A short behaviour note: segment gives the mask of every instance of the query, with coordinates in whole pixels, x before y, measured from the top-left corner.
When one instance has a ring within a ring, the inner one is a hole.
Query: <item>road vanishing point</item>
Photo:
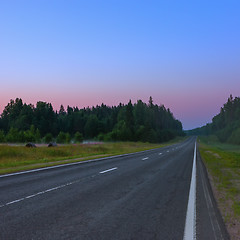
[[[212,193],[205,167],[201,159],[195,137],[192,137],[183,142],[165,147],[132,154],[128,154],[65,165],[60,167],[54,167],[0,176],[0,240],[23,239],[41,239],[58,240],[63,239],[110,240],[134,240],[151,240],[155,239],[162,240],[195,240],[224,240],[229,238]]]

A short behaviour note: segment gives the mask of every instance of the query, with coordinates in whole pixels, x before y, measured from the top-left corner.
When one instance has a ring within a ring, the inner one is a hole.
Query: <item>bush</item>
[[[70,143],[71,141],[71,137],[69,133],[66,133],[65,141],[66,143]]]
[[[238,130],[233,131],[231,135],[228,140],[229,143],[236,144],[240,145],[240,128],[236,129]]]
[[[25,131],[24,132],[24,143],[25,141],[28,142],[34,142],[35,140],[35,134],[29,130]]]
[[[80,142],[80,144],[83,140],[83,135],[81,133],[77,132],[76,132],[74,136],[75,143],[76,142]]]
[[[0,130],[0,141],[1,143],[5,142],[5,136],[4,131]]]
[[[69,133],[60,132],[57,137],[57,143],[70,143],[71,139],[71,137]]]
[[[28,141],[28,139],[27,141],[24,133],[26,132],[22,131],[19,131],[18,134],[18,142],[19,142],[23,143]]]
[[[65,143],[66,141],[66,134],[65,133],[61,131],[61,133],[60,131],[57,137],[57,143]]]
[[[133,134],[128,126],[127,126],[125,121],[123,120],[122,120],[118,122],[113,130],[111,135],[113,140],[129,141],[133,140]]]
[[[41,142],[41,135],[39,129],[36,129],[35,136],[35,141],[37,142]]]
[[[46,143],[48,143],[52,141],[53,141],[53,137],[51,133],[48,133],[46,134],[44,139]]]
[[[30,129],[25,131],[20,131],[16,128],[11,127],[9,131],[5,137],[3,131],[0,131],[0,142],[4,142],[6,141],[11,143],[22,142],[20,143],[29,142],[33,142],[40,141],[41,138],[40,133],[38,129],[36,131],[34,125],[31,125]],[[50,139],[52,139],[52,135],[50,136],[47,137],[49,138],[45,141],[47,141]]]
[[[20,141],[19,137],[19,133],[18,129],[12,127],[12,129],[11,127],[7,135],[6,136],[6,141],[11,143],[15,143]]]

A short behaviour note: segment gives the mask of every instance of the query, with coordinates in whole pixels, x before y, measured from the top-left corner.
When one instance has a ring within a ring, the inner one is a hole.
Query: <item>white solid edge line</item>
[[[187,210],[185,225],[184,234],[184,240],[196,240],[196,141],[195,143],[194,154],[193,163],[192,174],[190,187],[188,203]]]
[[[54,166],[46,167],[35,169],[29,170],[13,173],[8,174],[0,175],[0,178],[8,177],[18,175],[25,174],[29,173],[42,171],[51,169],[64,167],[81,164],[92,162],[96,162],[97,161],[110,159],[119,157],[128,156],[140,153],[152,151],[159,149],[157,147],[156,149],[152,149],[136,152],[132,153],[128,153],[119,155],[112,156],[101,158],[93,159],[84,161],[80,161],[76,162],[63,164]]]
[[[101,174],[111,171],[116,170],[118,168],[116,167],[114,168],[109,169],[99,172]]]

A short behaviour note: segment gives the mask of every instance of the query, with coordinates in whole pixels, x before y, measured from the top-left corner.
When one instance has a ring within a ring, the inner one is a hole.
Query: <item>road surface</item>
[[[183,142],[166,147],[138,153],[82,163],[44,170],[13,175],[0,176],[0,240],[21,239],[27,240],[32,239],[91,239],[95,240],[122,239],[173,239],[185,239],[193,233],[193,239],[214,240],[229,239],[211,191],[204,167],[201,160],[198,150],[194,151],[196,138],[190,138]],[[190,187],[194,170],[193,164],[196,153],[196,185],[196,197],[193,197],[194,203],[191,208]]]

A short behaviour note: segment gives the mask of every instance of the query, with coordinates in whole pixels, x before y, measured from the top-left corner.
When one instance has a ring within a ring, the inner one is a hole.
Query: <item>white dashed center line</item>
[[[142,159],[143,161],[149,159],[149,157],[146,157]]]
[[[114,168],[113,168],[99,172],[101,174],[111,171],[116,170],[118,168],[116,167]]]
[[[39,192],[35,193],[36,194],[29,195],[25,197],[8,202],[2,205],[0,205],[0,208],[10,205],[23,201],[27,199],[33,198],[40,195],[50,192],[55,191],[55,190],[63,188],[79,182],[82,180],[80,179],[72,182],[71,182],[55,187]],[[91,178],[96,176],[97,175],[92,175]]]
[[[24,198],[20,198],[22,199],[15,200],[11,202],[6,203],[6,205],[10,205],[24,200]]]
[[[162,153],[159,153],[159,155],[162,155]]]
[[[62,185],[60,185],[60,186],[45,190],[45,191],[38,192],[38,193],[27,196],[23,198],[18,199],[7,203],[5,205],[1,205],[0,208],[6,206],[19,202],[26,200],[24,199],[29,199],[35,197],[39,195],[45,194],[45,193],[49,192],[65,187],[73,184],[79,182],[79,180],[77,181],[72,182]]]

